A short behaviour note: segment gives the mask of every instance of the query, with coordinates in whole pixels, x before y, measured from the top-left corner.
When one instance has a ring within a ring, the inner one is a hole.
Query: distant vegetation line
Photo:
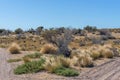
[[[4,29],[0,29],[0,35],[4,35],[15,34],[19,34],[30,33],[34,35],[39,35],[44,31],[51,30],[55,30],[60,32],[61,31],[62,32],[66,29],[71,29],[73,33],[81,33],[81,31],[85,30],[89,32],[95,32],[93,31],[104,30],[102,29],[98,29],[96,26],[90,26],[88,25],[83,28],[84,29],[78,28],[67,28],[65,27],[53,28],[46,29],[42,26],[40,26],[35,29],[31,28],[27,30],[21,29],[23,28],[18,28],[14,30]],[[112,32],[120,32],[120,28],[104,28],[105,31],[106,30],[108,30]]]

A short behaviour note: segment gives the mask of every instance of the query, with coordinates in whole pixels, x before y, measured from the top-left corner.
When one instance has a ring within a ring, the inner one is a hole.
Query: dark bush
[[[97,31],[97,28],[95,26],[91,26],[87,25],[88,26],[84,27],[84,30],[87,30],[89,32],[93,32]]]
[[[38,35],[40,35],[44,27],[43,26],[39,26],[38,28],[37,26],[36,33]]]
[[[20,34],[23,33],[23,30],[20,28],[16,29],[15,32],[16,34]]]
[[[73,29],[72,31],[73,35],[81,35],[81,31],[83,30],[80,29]]]
[[[115,44],[120,44],[120,40],[116,40],[112,42]]]
[[[70,56],[70,50],[68,48],[68,44],[71,42],[72,38],[72,31],[69,29],[64,30],[64,33],[61,35],[58,34],[56,30],[49,30],[45,31],[42,35],[43,35],[44,39],[51,43],[55,44],[58,48],[58,53],[62,53],[63,54],[67,57]]]

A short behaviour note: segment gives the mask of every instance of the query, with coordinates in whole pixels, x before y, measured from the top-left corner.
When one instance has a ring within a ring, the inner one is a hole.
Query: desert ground
[[[23,32],[22,33],[20,29],[18,29],[19,34],[18,34],[14,32],[0,36],[0,80],[120,80],[120,33],[120,29],[105,29],[97,30],[89,26],[84,30],[83,30],[75,29],[77,30],[71,29],[56,29],[39,31],[42,33],[38,34],[34,33],[35,32],[30,33],[29,31],[27,32]]]
[[[93,68],[85,69],[81,72],[79,76],[75,77],[66,77],[58,76],[53,74],[49,74],[45,72],[41,72],[32,74],[28,74],[18,75],[13,74],[13,68],[14,68],[19,64],[21,63],[12,63],[12,64],[7,62],[8,59],[12,57],[16,57],[15,56],[19,57],[19,55],[14,55],[14,56],[7,52],[6,49],[1,48],[0,51],[0,65],[1,63],[0,68],[0,80],[119,80],[120,78],[120,58],[115,58],[111,60],[110,59],[106,60],[105,59],[97,61],[95,62],[99,63]],[[22,54],[21,56],[23,56]]]

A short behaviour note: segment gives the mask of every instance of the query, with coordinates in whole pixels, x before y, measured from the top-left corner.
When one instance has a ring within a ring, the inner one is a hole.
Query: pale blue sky
[[[0,28],[13,29],[13,30],[19,27],[23,28],[24,29],[35,28],[39,26],[44,26],[45,28],[56,27],[64,26],[66,27],[70,26],[78,28],[81,28],[87,25],[98,26],[96,27],[102,28],[113,27],[111,28],[120,27],[120,0],[0,0]]]

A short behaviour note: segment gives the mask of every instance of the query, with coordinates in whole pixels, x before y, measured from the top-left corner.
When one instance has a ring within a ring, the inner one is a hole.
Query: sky
[[[97,26],[97,28],[119,28],[120,26],[120,0],[0,0],[0,28],[3,28],[13,30],[20,27],[21,28],[25,30],[29,29],[30,28],[36,28],[39,26],[44,26],[44,28],[50,28],[54,27],[54,28],[58,27],[62,27],[62,26],[66,27],[77,28],[82,28],[86,26],[86,25]]]

